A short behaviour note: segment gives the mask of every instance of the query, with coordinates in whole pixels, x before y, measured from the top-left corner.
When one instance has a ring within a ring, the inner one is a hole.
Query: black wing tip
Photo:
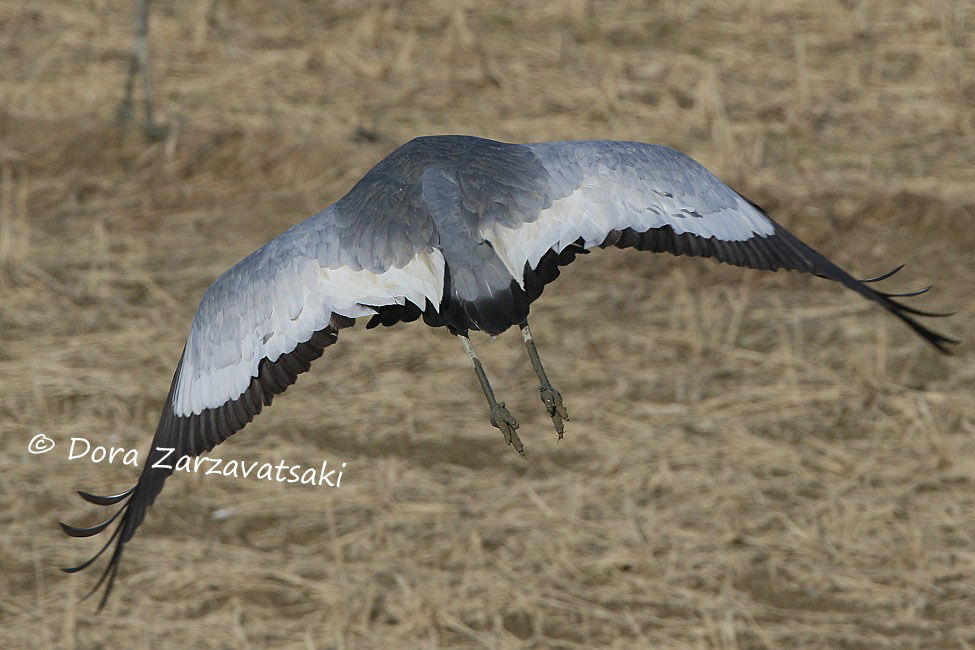
[[[882,281],[891,277],[900,271],[905,267],[905,264],[900,264],[889,272],[882,274],[878,276],[866,279],[860,279],[859,281],[862,283],[873,283]]]
[[[101,532],[111,523],[112,519],[109,519],[102,523],[91,527],[85,528],[72,526],[59,521],[58,523],[64,533],[72,537],[88,537],[96,535]]]
[[[878,303],[908,325],[915,333],[928,342],[940,352],[946,355],[952,355],[949,345],[958,345],[962,342],[946,336],[928,328],[910,316],[935,317],[939,318],[951,316],[954,312],[932,312],[918,309],[893,300],[897,297],[911,297],[926,293],[931,287],[912,292],[896,293],[884,292],[867,285],[890,278],[904,268],[905,264],[900,264],[890,271],[876,277],[859,280],[853,277],[820,253],[797,238],[779,224],[773,221],[776,236],[780,237],[802,257],[808,258],[806,271],[837,282]]]
[[[90,537],[98,534],[102,532],[118,518],[127,509],[124,505],[116,511],[113,515],[106,520],[100,523],[90,527],[78,527],[69,525],[62,522],[58,522],[62,530],[68,535],[72,537]]]
[[[954,353],[949,346],[961,345],[962,341],[942,335],[926,328],[925,331],[932,336],[929,336],[922,333],[922,337],[934,346],[941,353],[948,356],[952,356]]]
[[[70,567],[61,567],[61,570],[66,573],[71,574],[81,571],[90,566],[91,561],[86,561],[80,564]],[[91,558],[92,560],[95,558]]]
[[[921,289],[912,291],[895,293],[879,292],[886,297],[890,298],[909,297],[915,297],[924,294],[928,292],[932,289],[934,285],[929,285]]]
[[[878,291],[865,285],[861,285],[868,292],[874,294],[878,302],[907,324],[914,332],[930,344],[942,354],[950,356],[954,353],[949,346],[961,345],[961,341],[942,334],[927,327],[911,316],[941,318],[952,316],[956,312],[934,312],[915,308],[892,299],[898,297],[913,297],[927,292],[932,287],[927,287],[918,291],[899,293],[890,293]]]
[[[918,290],[902,292],[886,292],[870,287],[865,287],[869,292],[879,296],[881,304],[888,308],[907,323],[915,332],[943,354],[951,356],[953,352],[949,346],[962,344],[960,340],[949,337],[928,328],[908,315],[936,318],[945,318],[955,315],[955,312],[938,312],[919,309],[895,300],[895,298],[906,298],[915,297],[928,293],[935,285],[929,285]],[[863,285],[888,279],[904,268],[906,264],[901,264],[888,272],[869,279],[857,280]]]
[[[107,506],[116,504],[128,497],[131,496],[135,489],[135,486],[120,494],[103,496],[90,493],[80,490],[76,493],[84,500],[95,505]]]
[[[77,565],[69,567],[62,567],[62,571],[71,574],[83,571],[97,561],[114,542],[115,547],[104,571],[98,581],[81,599],[83,602],[105,585],[105,590],[95,611],[96,614],[101,612],[105,606],[113,587],[126,537],[121,536],[129,520],[128,514],[131,501],[128,501],[106,520],[91,527],[79,527],[57,522],[64,533],[72,537],[89,537],[99,534],[121,517],[111,536],[106,542],[93,556]],[[122,493],[108,496],[96,495],[79,490],[78,494],[87,502],[105,506],[116,504],[132,496],[138,485]]]

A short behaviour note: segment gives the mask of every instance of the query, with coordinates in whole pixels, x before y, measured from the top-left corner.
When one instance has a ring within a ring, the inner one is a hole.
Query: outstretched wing
[[[598,246],[634,247],[643,250],[714,258],[725,263],[762,270],[790,269],[809,273],[838,282],[883,306],[943,353],[954,341],[921,325],[911,315],[934,316],[948,315],[919,311],[893,299],[923,293],[891,294],[878,291],[865,284],[889,277],[893,273],[860,282],[772,220],[761,208],[735,192],[693,159],[671,148],[635,142],[570,141],[526,144],[548,172],[553,202],[540,211],[509,213],[523,218],[520,222],[483,219],[479,234],[489,241],[514,277],[520,280],[529,300],[535,300],[545,284],[558,276],[558,266],[571,262],[576,253]]]
[[[152,467],[165,456],[170,469],[175,458],[203,454],[242,428],[280,393],[337,339],[339,329],[352,325],[357,316],[376,314],[378,306],[413,303],[422,310],[427,304],[439,305],[443,292],[444,263],[441,253],[433,247],[429,228],[413,228],[377,247],[372,235],[381,228],[384,217],[343,213],[333,206],[280,235],[220,276],[207,290],[195,316],[139,480],[133,488],[112,497],[79,492],[84,500],[97,505],[123,504],[111,518],[95,526],[83,528],[60,524],[67,534],[77,537],[94,536],[119,521],[110,539],[92,559],[65,571],[74,572],[88,567],[114,543],[114,548],[105,571],[90,593],[106,584],[99,610],[109,597],[124,549],[173,470]]]

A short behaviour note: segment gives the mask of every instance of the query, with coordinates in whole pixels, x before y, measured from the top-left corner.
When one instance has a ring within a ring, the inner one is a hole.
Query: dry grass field
[[[115,124],[131,42],[133,9],[130,0],[0,1],[0,647],[720,647],[975,647],[975,293],[975,4],[961,0],[697,0],[549,2],[162,0],[154,3],[150,43],[158,117],[171,127],[165,140],[149,143],[136,125]],[[557,445],[517,331],[474,339],[497,391],[519,420],[528,456],[514,454],[490,423],[464,350],[447,332],[412,323],[381,330],[348,329],[292,390],[213,454],[226,459],[346,467],[339,488],[189,474],[173,476],[126,552],[115,594],[100,616],[82,596],[98,574],[65,575],[58,568],[83,560],[102,542],[66,538],[54,522],[90,525],[104,514],[71,492],[113,493],[131,487],[137,468],[66,457],[72,436],[145,453],[197,302],[212,279],[269,238],[341,196],[373,163],[411,136],[463,132],[512,141],[588,138],[631,139],[671,145],[691,154],[812,245],[861,278],[908,263],[888,287],[938,286],[913,304],[959,312],[931,325],[963,341],[954,357],[940,356],[895,319],[840,286],[797,274],[753,272],[700,260],[609,249],[580,259],[534,304],[532,321],[543,359],[573,418]],[[27,454],[27,441],[42,432],[58,444],[46,455]]]

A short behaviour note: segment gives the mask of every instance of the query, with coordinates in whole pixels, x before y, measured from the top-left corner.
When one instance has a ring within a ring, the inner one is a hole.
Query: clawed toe
[[[561,394],[550,385],[544,385],[540,387],[541,399],[548,413],[552,419],[558,438],[562,440],[564,432],[564,426],[563,421],[568,421],[569,417],[563,403]]]
[[[524,447],[515,430],[520,426],[518,422],[510,413],[503,402],[499,402],[496,408],[492,409],[491,418],[491,424],[500,430],[506,443],[512,446],[520,454],[524,455]]]

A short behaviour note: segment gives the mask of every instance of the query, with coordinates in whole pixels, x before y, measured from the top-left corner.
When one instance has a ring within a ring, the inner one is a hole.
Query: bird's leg
[[[540,382],[540,393],[541,399],[553,421],[556,432],[559,440],[563,438],[564,428],[563,420],[568,422],[569,418],[563,403],[561,394],[552,386],[548,379],[540,359],[531,330],[526,320],[521,326],[521,330],[532,366]]]
[[[129,69],[125,87],[125,95],[117,113],[118,119],[125,122],[130,121],[134,118],[133,96],[136,76],[142,74],[145,114],[144,131],[149,140],[159,140],[164,138],[168,131],[168,127],[156,123],[153,108],[153,99],[148,60],[148,52],[149,8],[151,0],[135,0],[136,7],[134,44],[130,57]]]
[[[502,432],[506,443],[514,447],[518,453],[524,455],[524,447],[516,432],[519,424],[506,408],[504,403],[496,401],[493,391],[482,365],[468,337],[464,334],[456,334],[461,340],[467,353],[470,358],[491,412],[491,424]]]

